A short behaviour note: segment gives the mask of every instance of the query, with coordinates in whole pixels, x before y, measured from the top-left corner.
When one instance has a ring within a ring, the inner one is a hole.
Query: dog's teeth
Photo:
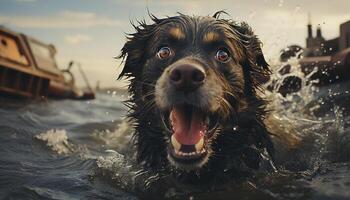
[[[171,142],[175,150],[180,150],[181,146],[181,145],[176,139],[174,135],[174,133],[171,137]]]
[[[172,123],[174,123],[175,119],[174,112],[172,111],[171,110],[169,118]]]
[[[204,139],[202,137],[200,140],[195,146],[196,151],[201,151],[203,148],[204,143]]]
[[[175,149],[174,148],[175,154],[179,154],[179,150]]]

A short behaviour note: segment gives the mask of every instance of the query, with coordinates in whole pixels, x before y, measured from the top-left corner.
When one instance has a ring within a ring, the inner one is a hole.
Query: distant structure
[[[304,48],[298,45],[290,45],[286,48],[281,50],[280,59],[281,62],[285,62],[292,57],[297,57],[302,72],[306,75],[313,73],[309,78],[312,80],[318,80],[312,84],[320,86],[327,85],[344,81],[350,81],[350,20],[340,25],[340,33],[339,37],[327,40],[323,37],[320,25],[317,26],[315,36],[313,36],[313,31],[310,17],[307,26],[307,30],[306,47]],[[292,75],[285,77],[282,84],[279,88],[278,92],[284,95],[295,92],[300,90],[302,82],[300,78]],[[285,75],[290,74],[291,67],[288,63],[278,70],[278,74]],[[271,89],[274,85],[274,82],[272,82]]]
[[[318,25],[315,38],[312,33],[312,26],[310,22],[308,23],[307,28],[306,48],[304,50],[302,54],[303,58],[299,60],[300,65],[302,70],[305,74],[308,74],[314,70],[316,67],[318,72],[312,75],[311,79],[316,79],[319,81],[319,85],[325,85],[334,83],[342,81],[350,81],[350,20],[346,22],[340,25],[340,33],[339,37],[327,40],[322,36],[321,27]]]
[[[327,40],[322,36],[322,33],[320,25],[317,26],[316,32],[316,36],[314,38],[313,34],[312,25],[310,21],[309,22],[307,26],[307,30],[306,47],[304,50],[304,56],[306,57],[325,56],[329,56],[334,54],[347,48],[350,48],[350,20],[340,25],[340,36],[333,39]]]

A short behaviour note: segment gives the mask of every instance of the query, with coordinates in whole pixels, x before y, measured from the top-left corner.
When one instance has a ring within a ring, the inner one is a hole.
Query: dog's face
[[[239,101],[244,103],[244,77],[243,70],[241,65],[243,53],[236,38],[229,38],[230,34],[230,27],[221,24],[211,18],[205,18],[197,21],[185,21],[185,27],[180,23],[174,23],[166,24],[160,27],[160,32],[156,42],[155,56],[150,60],[153,66],[161,66],[164,70],[155,83],[155,102],[160,111],[164,121],[164,125],[171,136],[168,147],[168,159],[174,166],[187,169],[198,168],[205,164],[212,153],[211,144],[219,127],[225,120],[226,115],[232,112],[236,112],[238,105],[233,105],[229,103],[228,98],[237,99],[243,98]]]
[[[216,140],[220,136],[237,125],[237,115],[249,108],[251,99],[255,96],[255,88],[258,84],[257,79],[267,71],[267,65],[262,54],[259,41],[246,24],[237,24],[228,20],[218,19],[217,14],[213,17],[191,17],[184,15],[162,19],[153,18],[154,24],[150,25],[142,24],[136,28],[136,33],[132,34],[122,51],[122,57],[127,56],[125,65],[122,74],[131,77],[131,85],[129,89],[133,97],[131,101],[133,110],[132,117],[136,118],[137,142],[140,161],[166,163],[165,159],[174,167],[188,171],[201,168],[209,161],[212,156],[219,155],[221,147]]]

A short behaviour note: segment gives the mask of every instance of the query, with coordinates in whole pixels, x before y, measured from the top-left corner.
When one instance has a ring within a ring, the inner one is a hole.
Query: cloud
[[[8,16],[0,15],[0,24],[5,24],[13,25],[24,28],[84,28],[100,26],[117,26],[121,24],[121,22],[117,20],[102,16],[97,15],[97,14],[92,12],[70,11],[63,11],[53,16],[24,16],[18,15]]]
[[[77,34],[75,35],[68,35],[64,37],[64,41],[68,44],[72,44],[74,45],[83,43],[91,41],[92,39],[91,37],[87,35]]]
[[[116,79],[122,70],[122,66],[120,65],[120,61],[116,60],[111,57],[106,56],[102,57],[93,55],[87,56],[79,55],[81,56],[74,56],[73,58],[70,56],[65,56],[57,57],[57,61],[59,66],[66,66],[72,60],[73,60],[79,63],[86,74],[89,81],[92,87],[96,87],[95,86],[98,81],[102,87],[108,87],[112,86],[121,87],[126,87],[126,81],[116,81]],[[85,82],[78,69],[76,65],[71,70],[75,77],[76,83],[78,87],[84,87],[86,86]]]
[[[36,0],[16,0],[16,2],[23,3],[32,3],[38,1]]]

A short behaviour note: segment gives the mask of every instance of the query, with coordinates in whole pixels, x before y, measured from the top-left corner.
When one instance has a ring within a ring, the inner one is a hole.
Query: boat
[[[85,75],[79,65],[79,68],[88,86],[88,90],[82,90],[78,88],[75,83],[75,78],[71,71],[72,66],[76,63],[70,62],[68,68],[63,70],[59,69],[55,57],[57,51],[54,45],[45,43],[39,40],[24,34],[13,31],[3,26],[0,26],[0,92],[1,96],[6,96],[27,98],[36,99],[56,98],[61,99],[95,99],[95,94],[89,85]]]

